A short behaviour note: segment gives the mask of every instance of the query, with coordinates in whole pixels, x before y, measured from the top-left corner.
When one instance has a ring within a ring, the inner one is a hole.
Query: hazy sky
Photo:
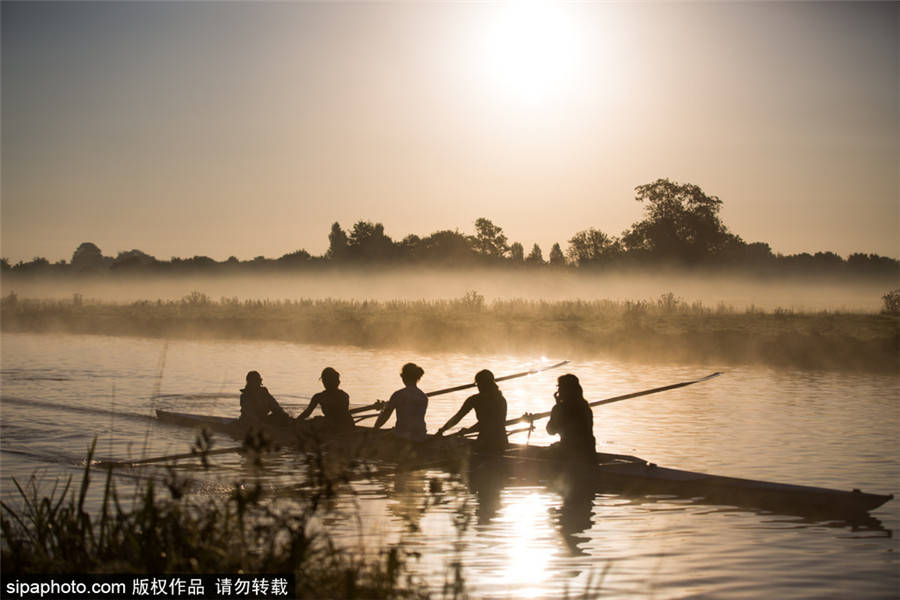
[[[767,241],[775,252],[869,252],[900,257],[900,2],[623,3],[349,2],[16,2],[2,1],[2,255],[14,263],[40,256],[68,260],[79,243],[93,241],[109,256],[135,247],[157,257],[274,258],[299,249],[324,254],[332,222],[380,221],[393,239],[447,229],[473,234],[475,219],[486,216],[529,251],[536,242],[544,252],[590,226],[616,236],[643,216],[633,188],[660,178],[696,184],[725,201],[721,215],[728,228],[748,242]]]

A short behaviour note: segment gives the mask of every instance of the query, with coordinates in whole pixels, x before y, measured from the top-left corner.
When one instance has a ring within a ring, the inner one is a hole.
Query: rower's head
[[[322,372],[320,378],[323,384],[326,389],[337,389],[340,384],[340,375],[333,367],[326,367]]]
[[[246,376],[246,383],[249,385],[261,385],[262,381],[262,378],[259,372],[255,371],[249,371]]]
[[[571,398],[583,398],[583,391],[577,376],[570,374],[566,374],[558,377],[558,385],[559,395],[562,399]]]
[[[494,375],[490,370],[485,369],[478,372],[475,376],[475,382],[480,392],[481,391],[491,390],[497,388]]]
[[[413,363],[408,363],[402,366],[400,376],[405,385],[414,385],[419,381],[424,374],[424,369]]]

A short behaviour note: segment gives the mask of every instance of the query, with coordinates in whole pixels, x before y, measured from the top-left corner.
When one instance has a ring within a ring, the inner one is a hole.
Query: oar
[[[660,387],[613,397],[589,403],[589,406],[593,407],[620,401],[661,392],[683,387],[710,380],[721,375],[723,372],[717,372],[701,378]],[[551,416],[551,410],[547,412],[529,415],[524,415],[519,418],[506,421],[507,426],[526,421],[533,421]]]
[[[499,382],[522,377],[538,373],[560,367],[570,363],[566,360],[553,365],[501,377],[495,378],[494,382]],[[476,387],[477,383],[471,383],[443,389],[426,393],[426,397],[431,397],[450,393]],[[356,418],[356,422],[377,416],[377,413]]]
[[[646,390],[613,397],[589,403],[589,406],[593,407],[620,401],[661,392],[687,386],[706,381],[714,378],[720,376],[723,372],[717,372],[701,378]],[[523,422],[531,422],[551,416],[551,410],[543,413],[531,414],[527,413],[519,418],[508,420],[505,423],[506,427]],[[460,430],[452,434],[453,436],[460,435],[465,435],[477,429],[477,425]]]
[[[557,368],[569,364],[570,361],[566,360],[553,365],[501,377],[495,378],[495,382],[499,382],[530,375]],[[477,383],[471,383],[426,393],[426,396],[431,397],[468,389],[476,387]]]
[[[153,463],[174,461],[189,458],[196,458],[202,455],[214,455],[245,451],[243,446],[232,447],[210,450],[203,452],[193,452],[157,457],[135,460],[105,461],[97,461],[96,465],[103,467],[134,466]]]
[[[478,433],[478,429],[476,425],[457,432],[448,437],[452,437],[458,435],[462,435],[466,437],[472,436]],[[529,425],[528,427],[524,427],[507,432],[508,437],[519,433],[528,432],[532,429]]]
[[[378,400],[371,404],[354,408],[349,410],[350,415],[366,412],[371,410],[375,410],[380,411],[386,401]],[[376,414],[361,416],[363,417],[355,417],[354,423],[377,415],[377,412]]]
[[[350,414],[355,414],[372,410],[376,410],[381,408],[385,403],[383,400],[378,400],[371,404],[349,410]]]

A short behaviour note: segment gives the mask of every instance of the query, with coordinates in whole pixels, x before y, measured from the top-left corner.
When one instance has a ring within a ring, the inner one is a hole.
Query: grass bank
[[[364,548],[357,552],[335,546],[326,529],[316,526],[317,517],[327,513],[338,482],[322,478],[314,456],[308,461],[312,474],[305,479],[304,493],[276,502],[258,485],[234,483],[232,493],[212,496],[187,493],[191,483],[171,470],[162,482],[149,479],[138,485],[132,498],[125,502],[117,492],[112,468],[104,473],[91,468],[92,450],[79,483],[69,480],[44,490],[34,476],[26,483],[15,482],[20,496],[0,503],[0,528],[2,532],[0,563],[4,577],[38,574],[173,574],[294,575],[296,598],[432,598],[429,588],[406,567],[412,553],[401,542],[381,548]],[[99,510],[91,512],[84,501],[96,475],[101,475],[105,492]],[[465,587],[458,572],[446,575],[452,583],[444,597],[462,597]]]
[[[586,301],[488,300],[474,292],[452,300],[386,301],[323,300],[240,300],[233,298],[212,299],[198,291],[177,300],[140,301],[123,304],[87,301],[76,295],[70,301],[22,299],[10,293],[0,304],[0,325],[4,332],[54,332],[175,338],[202,338],[273,340],[326,345],[347,345],[370,348],[400,348],[421,353],[454,352],[547,354],[574,359],[611,359],[720,366],[756,364],[796,368],[891,373],[900,373],[900,316],[886,313],[767,311],[751,307],[739,310],[724,304],[709,307],[699,302],[688,303],[670,293],[647,301]]]

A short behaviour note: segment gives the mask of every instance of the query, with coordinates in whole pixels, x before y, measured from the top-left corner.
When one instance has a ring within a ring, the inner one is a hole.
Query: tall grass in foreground
[[[286,503],[271,502],[259,487],[236,485],[227,498],[192,497],[185,494],[186,486],[171,470],[162,491],[151,478],[137,494],[130,508],[124,507],[115,487],[112,469],[108,470],[99,514],[90,515],[84,502],[92,482],[92,447],[78,488],[72,486],[72,478],[43,494],[34,475],[24,486],[16,481],[20,506],[0,502],[0,526],[3,535],[0,559],[3,574],[70,573],[185,574],[296,574],[296,598],[423,598],[429,596],[425,583],[415,578],[406,568],[407,554],[400,543],[359,556],[336,548],[328,534],[313,527],[313,520],[334,488],[321,480],[321,473],[309,479],[309,493]],[[461,578],[454,576],[453,597],[465,594]]]

